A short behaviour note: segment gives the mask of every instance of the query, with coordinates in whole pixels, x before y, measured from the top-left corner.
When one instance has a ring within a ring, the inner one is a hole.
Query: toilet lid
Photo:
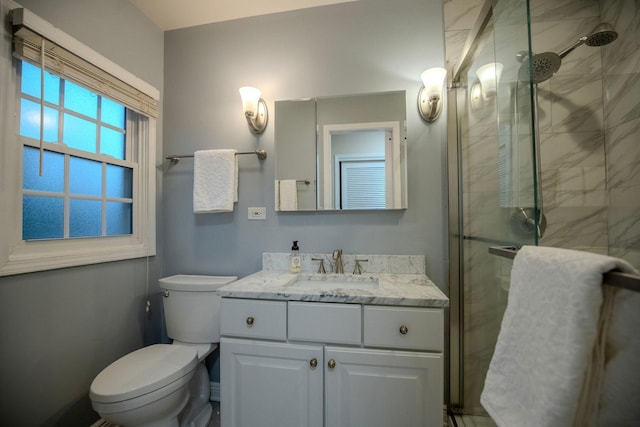
[[[163,344],[157,344],[132,352],[117,360],[103,370],[94,380],[90,388],[90,398],[95,401],[106,403],[116,402],[131,399],[159,389],[188,374],[195,369],[198,363],[197,351],[193,348]]]

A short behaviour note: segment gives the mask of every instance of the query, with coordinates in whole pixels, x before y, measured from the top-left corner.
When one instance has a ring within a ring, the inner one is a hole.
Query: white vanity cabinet
[[[222,298],[221,319],[221,418],[223,427],[290,427],[310,426],[345,427],[376,426],[439,427],[443,425],[443,370],[444,322],[442,309],[316,302],[259,300]]]

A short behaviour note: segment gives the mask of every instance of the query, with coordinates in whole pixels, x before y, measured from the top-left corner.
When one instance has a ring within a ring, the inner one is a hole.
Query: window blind
[[[342,209],[384,209],[386,205],[385,182],[385,166],[384,161],[364,162],[357,162],[341,162],[341,183]]]
[[[146,93],[77,55],[43,36],[35,29],[28,27],[26,17],[34,15],[23,9],[14,9],[13,13],[14,35],[14,56],[22,60],[26,60],[36,64],[40,64],[42,47],[44,44],[44,61],[45,69],[52,73],[81,85],[97,93],[105,96],[137,112],[150,117],[157,118],[159,109],[158,100]]]

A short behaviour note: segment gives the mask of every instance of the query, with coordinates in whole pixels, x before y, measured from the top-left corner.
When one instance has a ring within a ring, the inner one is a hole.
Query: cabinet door
[[[221,421],[223,427],[323,427],[323,354],[321,346],[274,343],[236,339],[222,338],[220,344],[221,358]]]
[[[443,363],[442,354],[326,347],[325,352],[325,418],[327,427],[349,426],[386,427],[443,427]]]

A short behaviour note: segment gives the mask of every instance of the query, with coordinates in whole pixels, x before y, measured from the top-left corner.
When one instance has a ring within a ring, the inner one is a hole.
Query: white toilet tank
[[[159,285],[163,292],[163,304],[168,336],[174,340],[189,343],[218,343],[220,338],[220,299],[217,289],[236,280],[236,276],[176,275],[159,279]]]

